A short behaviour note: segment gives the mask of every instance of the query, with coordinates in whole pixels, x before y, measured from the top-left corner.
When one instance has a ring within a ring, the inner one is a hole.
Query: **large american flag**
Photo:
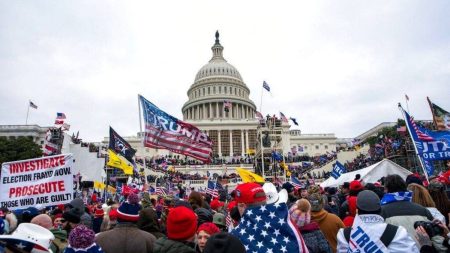
[[[142,105],[144,121],[145,121],[145,129],[144,146],[152,148],[166,149],[176,153],[186,155],[207,163],[210,162],[212,153],[212,141],[208,136],[196,127],[190,124],[183,122],[161,110],[142,96],[138,95]]]
[[[295,189],[303,188],[306,185],[299,180],[299,179],[294,176],[291,176],[290,181],[292,185],[293,185]]]
[[[276,204],[265,205],[246,209],[244,214],[239,223],[238,226],[231,231],[232,234],[238,237],[245,247],[247,252],[266,253],[275,253],[308,252],[308,250],[299,231],[291,221],[288,215],[288,209],[286,203],[274,203]]]

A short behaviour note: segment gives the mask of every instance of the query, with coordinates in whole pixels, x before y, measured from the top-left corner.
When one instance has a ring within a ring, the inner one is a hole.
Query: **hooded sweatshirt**
[[[164,235],[161,231],[156,213],[152,208],[145,208],[140,211],[139,215],[139,219],[137,223],[139,229],[143,230],[150,233],[154,235],[157,239],[163,237]]]
[[[319,210],[321,211],[315,212],[311,212],[311,219],[319,224],[320,229],[329,243],[330,246],[333,252],[336,252],[337,242],[337,234],[340,228],[344,228],[345,227],[343,223],[339,217],[333,214],[329,213],[323,209]]]

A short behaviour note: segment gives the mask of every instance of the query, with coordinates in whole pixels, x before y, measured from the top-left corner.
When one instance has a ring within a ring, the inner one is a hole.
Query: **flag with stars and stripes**
[[[299,231],[291,221],[288,215],[288,208],[286,203],[274,203],[276,204],[264,205],[246,209],[237,227],[230,232],[232,234],[238,237],[245,247],[248,253],[278,253],[309,252]]]
[[[300,181],[297,177],[293,176],[291,176],[290,181],[292,185],[293,185],[295,189],[299,189],[304,187],[305,185],[304,183]]]
[[[157,186],[155,189],[155,194],[159,195],[160,196],[166,196],[167,194],[167,190],[166,188]]]
[[[144,146],[149,148],[164,149],[180,154],[192,157],[208,164],[211,160],[212,154],[212,142],[208,135],[193,125],[182,121],[172,116],[158,108],[158,107],[139,94],[139,98],[143,111],[143,117],[145,124]]]
[[[216,182],[209,180],[208,179],[208,184],[206,189],[206,193],[211,195],[214,198],[218,198],[219,196],[219,190],[217,182]]]

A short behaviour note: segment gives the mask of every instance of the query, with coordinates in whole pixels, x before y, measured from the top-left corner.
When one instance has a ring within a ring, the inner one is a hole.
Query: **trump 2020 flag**
[[[301,235],[296,227],[290,220],[286,203],[276,203],[274,204],[265,205],[249,208],[247,208],[237,227],[235,227],[230,233],[237,236],[243,244],[247,252],[268,253],[308,252],[308,251]]]
[[[332,173],[331,171],[331,176],[336,179],[338,179],[342,174],[347,172],[346,168],[338,161],[336,161],[336,162],[333,166]]]
[[[132,148],[130,144],[126,141],[111,127],[110,128],[110,129],[109,149],[113,150],[116,153],[121,155],[126,158],[126,159],[132,163],[134,163],[133,158],[136,152],[136,150]]]
[[[186,155],[207,163],[210,163],[212,152],[212,141],[206,134],[196,127],[180,120],[172,116],[161,110],[152,103],[144,98],[143,96],[139,95],[139,99],[142,106],[145,125],[144,147],[166,149],[176,153]]]

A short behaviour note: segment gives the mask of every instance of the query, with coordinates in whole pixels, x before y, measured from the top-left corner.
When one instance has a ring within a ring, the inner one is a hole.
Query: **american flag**
[[[288,120],[286,116],[281,112],[280,111],[280,116],[282,120],[284,123],[288,123]]]
[[[298,189],[304,187],[304,183],[302,183],[299,179],[294,176],[291,176],[290,181],[292,185],[293,185],[295,189]]]
[[[206,134],[193,125],[186,123],[166,113],[147,100],[142,96],[138,96],[142,105],[145,124],[145,129],[144,146],[152,148],[166,149],[175,153],[186,155],[207,163],[210,162],[212,153],[212,141]]]
[[[244,245],[247,252],[268,253],[307,252],[308,251],[301,235],[296,227],[292,223],[288,215],[288,206],[284,203],[274,203],[276,204],[265,205],[249,208],[247,208],[237,227],[232,230],[231,234],[237,236]]]
[[[210,194],[213,198],[217,198],[219,197],[218,186],[217,188],[217,183],[210,180],[208,180],[208,185],[206,189],[206,194]]]
[[[167,194],[167,190],[163,187],[159,187],[158,185],[155,189],[155,194],[156,194],[160,196],[166,196]]]
[[[404,113],[406,114],[409,121],[411,127],[412,125],[412,129],[410,129],[410,130],[415,132],[419,140],[426,141],[434,141],[434,138],[430,136],[422,131],[421,130],[416,124],[413,118],[406,112]]]
[[[267,81],[263,81],[263,88],[266,89],[269,93],[270,91],[270,86],[265,82]]]
[[[226,227],[229,228],[233,228],[233,220],[230,215],[229,212],[226,217]]]
[[[66,119],[66,115],[63,113],[58,112],[57,114],[57,118],[55,119]]]
[[[256,111],[256,116],[259,120],[263,120],[264,118],[262,114],[260,112]]]

